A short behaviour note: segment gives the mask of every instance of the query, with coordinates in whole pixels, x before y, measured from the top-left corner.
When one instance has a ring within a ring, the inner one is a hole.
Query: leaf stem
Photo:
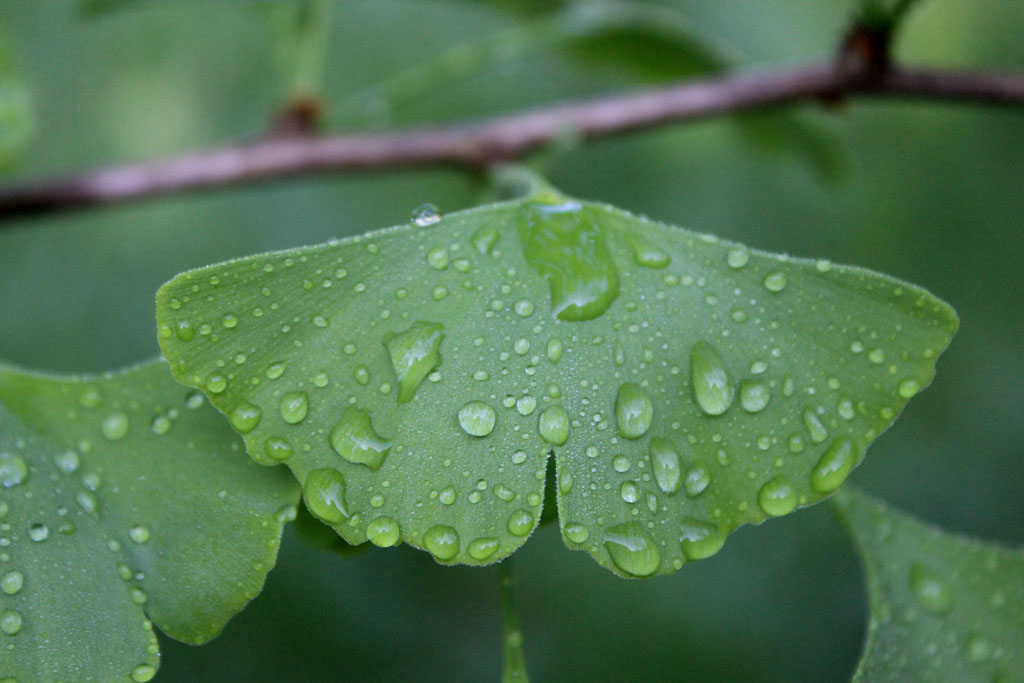
[[[512,559],[508,558],[498,564],[498,573],[502,612],[502,624],[504,652],[503,683],[528,683],[528,675],[522,647],[522,637],[518,624],[518,620],[515,603],[515,588],[512,573]]]

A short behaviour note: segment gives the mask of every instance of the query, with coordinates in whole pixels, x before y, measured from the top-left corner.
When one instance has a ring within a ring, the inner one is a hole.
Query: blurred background
[[[825,109],[806,106],[790,114],[683,124],[581,146],[568,139],[543,154],[541,170],[567,194],[606,201],[661,220],[771,250],[865,266],[923,285],[955,306],[963,324],[930,389],[912,401],[894,428],[877,441],[852,481],[915,514],[955,530],[1016,545],[1024,543],[1024,127],[1024,111],[973,106],[860,100]],[[34,136],[0,180],[10,182],[79,168],[155,157],[261,134],[293,93],[313,87],[324,103],[324,128],[335,131],[451,121],[621,90],[714,67],[713,53],[749,71],[830,57],[853,15],[853,2],[665,0],[658,6],[686,19],[686,41],[646,52],[584,36],[567,49],[522,8],[546,3],[387,0],[330,2],[322,62],[290,69],[278,17],[258,2],[0,2],[0,28],[9,66],[25,81],[34,111]],[[847,681],[857,661],[866,620],[862,575],[852,550],[826,505],[735,533],[720,554],[669,577],[643,582],[621,580],[562,545],[556,528],[543,527],[514,558],[528,665],[535,681],[628,680]],[[481,184],[458,171],[416,171],[308,178],[0,224],[0,359],[27,367],[62,372],[102,372],[155,356],[153,295],[159,285],[182,270],[256,252],[303,245],[406,221],[414,206],[429,201],[450,212],[481,201]],[[501,645],[496,569],[439,568],[427,555],[406,547],[345,557],[311,547],[290,531],[264,593],[211,644],[197,649],[164,639],[160,681],[498,680]],[[921,2],[897,36],[896,58],[917,64],[1000,70],[1024,70],[1024,4],[1016,0],[936,0]]]

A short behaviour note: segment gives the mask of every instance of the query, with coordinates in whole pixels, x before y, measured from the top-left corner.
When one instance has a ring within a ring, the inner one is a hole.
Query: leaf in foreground
[[[1024,552],[957,535],[924,523],[862,493],[844,490],[836,499],[838,510],[856,542],[866,571],[870,603],[870,617],[865,651],[855,676],[856,681],[924,681],[995,682],[1024,681]]]
[[[299,494],[291,478],[253,464],[242,452],[242,444],[200,394],[175,383],[164,362],[155,362],[118,374],[92,378],[51,378],[0,367],[0,625],[0,679],[21,681],[150,680],[160,660],[153,623],[170,636],[196,645],[208,640],[261,589],[266,574],[274,564],[284,520],[292,515]]]
[[[262,463],[287,463],[304,486],[307,507],[351,543],[408,544],[429,550],[440,563],[489,564],[506,556],[522,544],[540,519],[549,454],[556,458],[558,508],[564,540],[625,577],[666,573],[718,551],[730,530],[820,501],[839,487],[874,438],[891,424],[909,397],[927,385],[957,323],[952,309],[917,287],[860,269],[772,255],[642,219],[604,205],[566,200],[549,192],[544,201],[528,200],[492,205],[444,217],[422,213],[412,224],[323,245],[242,259],[182,274],[158,291],[159,341],[178,381],[203,389],[245,438],[249,454]]]

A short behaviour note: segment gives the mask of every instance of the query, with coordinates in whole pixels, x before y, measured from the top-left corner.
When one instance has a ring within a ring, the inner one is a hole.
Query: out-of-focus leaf
[[[786,112],[776,110],[744,114],[735,117],[736,128],[746,141],[761,153],[775,156],[791,155],[804,160],[823,178],[833,182],[842,180],[848,168],[848,154],[839,137],[821,122],[796,112]]]
[[[931,381],[935,362],[958,325],[953,310],[921,289],[865,270],[768,254],[632,216],[604,205],[568,200],[548,190],[533,199],[487,206],[445,217],[421,211],[416,223],[323,245],[242,259],[182,274],[158,291],[159,342],[178,380],[203,390],[244,436],[250,455],[262,463],[285,462],[304,485],[306,505],[351,543],[408,544],[429,550],[440,562],[480,565],[497,561],[520,547],[540,519],[549,456],[556,460],[559,517],[565,542],[625,577],[666,573],[716,552],[733,529],[818,502],[834,491],[862,458],[867,445],[893,422],[907,400]]]
[[[5,36],[0,32],[0,170],[4,170],[15,163],[30,140],[34,131],[34,115],[28,90],[13,62],[7,50]]]
[[[21,681],[150,680],[160,660],[153,624],[174,638],[197,645],[210,639],[261,590],[267,572],[273,567],[284,521],[293,516],[299,493],[292,478],[256,465],[245,456],[241,442],[201,394],[176,384],[164,362],[155,362],[121,373],[89,378],[50,378],[0,366],[0,621],[0,679]]]
[[[949,681],[982,683],[1024,681],[1024,552],[957,535],[927,524],[855,490],[843,490],[835,499],[837,509],[858,546],[866,573],[870,604],[870,617],[864,654],[853,680],[860,681]]]

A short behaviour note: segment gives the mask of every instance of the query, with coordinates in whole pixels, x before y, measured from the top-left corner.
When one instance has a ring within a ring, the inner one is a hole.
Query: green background
[[[759,154],[726,119],[668,127],[562,151],[546,168],[551,181],[568,194],[607,201],[649,216],[766,249],[866,266],[924,285],[959,310],[962,326],[930,389],[912,401],[894,428],[876,443],[851,481],[903,508],[952,529],[1013,544],[1024,543],[1020,494],[1024,484],[1024,271],[1024,114],[1019,110],[901,102],[854,102],[810,112],[844,142],[847,173],[837,181],[824,181],[797,156]],[[554,527],[541,528],[515,557],[527,661],[535,680],[844,680],[855,667],[866,617],[862,578],[853,550],[826,505],[736,533],[717,556],[651,582],[624,581],[563,546]],[[429,200],[447,211],[476,204],[480,187],[457,171],[421,171],[312,178],[3,224],[0,228],[0,359],[36,369],[73,372],[109,370],[156,355],[153,296],[158,286],[182,270],[261,251],[303,245],[405,221],[415,205]],[[83,19],[71,2],[37,3],[2,0],[0,26],[32,89],[38,119],[36,139],[8,180],[128,160],[140,160],[254,135],[263,130],[286,90],[274,61],[269,33],[259,15],[230,3],[182,2]],[[210,645],[196,649],[165,640],[161,681],[495,680],[501,665],[496,569],[439,568],[426,554],[405,547],[344,557],[307,547],[290,531],[264,594]],[[351,93],[466,40],[482,40],[514,20],[481,2],[336,2],[323,92],[329,109]],[[850,2],[675,1],[695,23],[730,46],[748,69],[794,64],[830,55],[851,14]],[[1010,0],[932,0],[911,16],[897,42],[897,58],[937,66],[1024,70],[1024,4]],[[433,92],[393,116],[393,125],[454,120],[632,87],[627,79],[543,54]]]

